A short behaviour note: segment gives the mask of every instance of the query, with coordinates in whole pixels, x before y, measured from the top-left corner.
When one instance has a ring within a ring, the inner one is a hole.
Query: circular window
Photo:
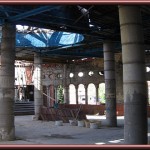
[[[62,74],[58,73],[60,74],[57,74],[57,78],[62,78]]]
[[[73,78],[74,74],[72,73],[70,73],[69,77],[70,75],[70,78]]]
[[[103,76],[104,75],[104,71],[101,71],[100,70],[99,75]]]
[[[95,72],[91,71],[88,73],[90,77],[91,76],[94,74],[94,73]]]
[[[150,67],[146,67],[146,72],[150,72]]]
[[[83,72],[79,72],[78,75],[79,77],[83,77],[84,73],[83,75]]]
[[[51,75],[50,73],[49,78],[53,80],[54,79],[54,75],[52,73]]]

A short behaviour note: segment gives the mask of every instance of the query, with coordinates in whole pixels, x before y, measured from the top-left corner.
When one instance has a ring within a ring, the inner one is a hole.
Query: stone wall
[[[77,85],[81,84],[86,85],[90,85],[88,84],[92,83],[95,85],[99,85],[100,83],[104,83],[104,74],[103,76],[104,70],[104,64],[103,59],[99,58],[100,59],[93,59],[93,61],[82,61],[66,65],[66,85],[69,86],[70,84]],[[57,86],[61,85],[63,86],[65,81],[64,80],[64,64],[45,64],[47,65],[43,65],[43,85],[46,86],[53,85],[57,87]],[[123,103],[123,96],[122,73],[122,69],[121,54],[116,54],[115,58],[116,60],[116,84],[117,86],[116,91],[117,97],[116,95],[117,101],[117,103]],[[81,72],[83,73],[83,76],[81,77],[80,78],[78,74]],[[72,73],[73,77],[70,77],[70,73]]]

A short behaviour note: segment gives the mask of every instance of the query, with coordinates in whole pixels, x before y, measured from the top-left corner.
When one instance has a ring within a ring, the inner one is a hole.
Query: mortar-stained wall
[[[104,72],[104,63],[102,58],[98,59],[94,59],[91,61],[83,61],[70,64],[67,64],[66,69],[67,69],[66,74],[66,85],[69,86],[70,84],[79,85],[79,84],[88,85],[91,83],[92,83],[95,85],[99,85],[100,83],[104,83],[104,75],[100,75],[100,72]],[[47,86],[52,85],[56,86],[60,85],[64,85],[64,64],[45,64],[47,65],[43,65],[43,85]],[[117,97],[116,95],[117,101],[117,103],[123,103],[123,99],[122,76],[122,70],[121,55],[119,54],[117,54],[115,59],[117,60],[116,63],[116,84],[117,86],[116,91]],[[77,76],[79,72],[83,72],[83,76],[81,77]],[[89,73],[91,70],[94,74],[91,76],[90,77]],[[71,78],[69,77],[70,73],[73,73],[74,76]]]

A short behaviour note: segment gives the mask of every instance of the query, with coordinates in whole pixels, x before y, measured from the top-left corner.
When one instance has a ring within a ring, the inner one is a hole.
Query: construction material
[[[84,120],[78,120],[78,126],[80,127],[84,127],[85,125],[85,124]]]
[[[98,129],[98,124],[95,122],[90,122],[90,128],[94,129]]]
[[[69,120],[75,120],[73,121],[77,122],[77,119],[79,115],[80,109],[81,111],[81,106],[78,108],[73,109],[62,107],[64,108],[58,108],[56,109],[52,107],[48,107],[42,106],[41,109],[41,113],[40,115],[42,120],[45,121],[52,121],[61,120],[65,123],[69,122]]]
[[[73,126],[77,126],[77,121],[73,120],[69,120],[70,125]]]
[[[58,126],[63,126],[63,121],[61,120],[57,120],[56,122],[55,120],[55,125]]]

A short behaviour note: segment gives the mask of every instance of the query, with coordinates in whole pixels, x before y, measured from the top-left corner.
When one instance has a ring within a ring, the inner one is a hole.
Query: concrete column
[[[84,85],[85,91],[85,104],[88,105],[88,85]]]
[[[99,84],[97,84],[95,85],[96,91],[96,105],[99,101],[98,96],[99,87]]]
[[[69,104],[70,100],[69,102],[69,87],[67,86],[65,87],[64,88],[64,103]]]
[[[1,59],[0,78],[0,141],[14,140],[15,139],[15,135],[14,116],[14,100],[15,92],[14,88],[15,76],[14,71],[15,73],[15,66],[14,68],[15,58],[15,41],[16,29],[14,25],[6,24],[5,23],[2,27],[2,32],[1,51]]]
[[[141,20],[140,7],[131,5],[132,6],[126,6],[122,5],[124,6],[119,6],[120,30],[121,28],[121,38],[123,58],[123,86],[124,92],[124,114],[125,118],[124,123],[124,135],[125,143],[128,144],[147,144],[147,94],[146,77],[145,63],[144,44]]]
[[[78,85],[75,85],[76,95],[76,104],[78,104]]]
[[[40,108],[43,104],[43,93],[42,82],[42,78],[41,73],[42,75],[42,59],[40,55],[40,54],[35,53],[34,56],[34,98],[35,112],[35,116],[33,118],[34,120],[38,120],[40,115]]]
[[[106,118],[108,125],[109,126],[113,126],[113,127],[117,126],[116,109],[116,92],[115,75],[115,65],[114,54],[113,49],[114,51],[113,43],[108,41],[105,41],[103,46],[104,52],[104,69],[105,85],[105,90],[106,106]]]

